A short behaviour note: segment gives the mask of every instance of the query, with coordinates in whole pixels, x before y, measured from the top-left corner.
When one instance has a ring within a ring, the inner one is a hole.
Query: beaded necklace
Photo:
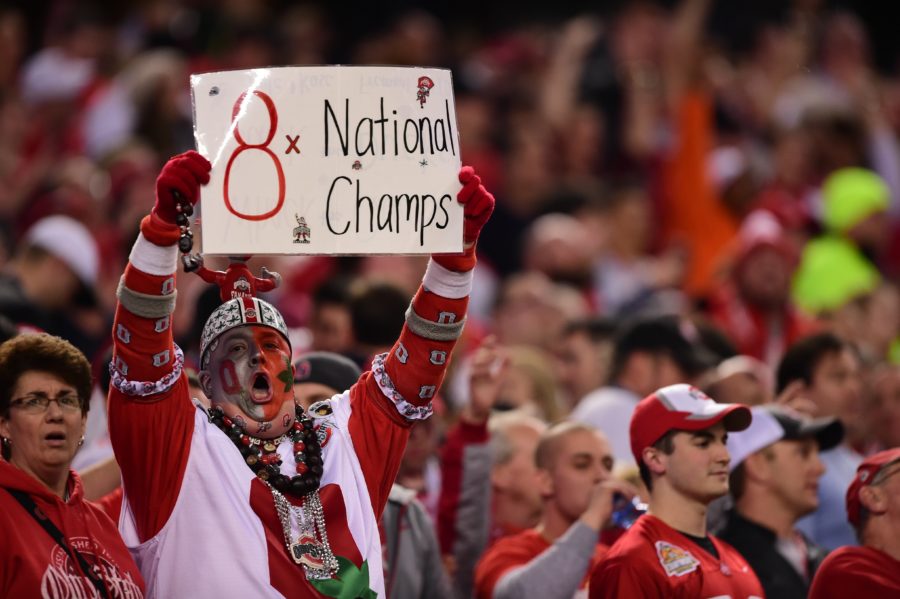
[[[289,431],[276,439],[266,440],[253,437],[247,434],[241,425],[225,415],[221,407],[217,406],[210,409],[209,420],[223,431],[239,449],[247,464],[260,480],[282,493],[302,497],[318,489],[322,473],[321,448],[311,419],[300,409],[296,407],[294,423]],[[288,438],[292,442],[297,475],[289,477],[281,473],[280,468],[282,461],[276,451],[279,444]]]
[[[261,481],[270,487],[278,516],[282,527],[286,549],[295,563],[302,566],[308,579],[322,579],[329,578],[338,571],[338,563],[331,550],[326,531],[324,515],[318,491],[323,470],[320,444],[312,420],[299,407],[295,407],[295,420],[288,432],[274,439],[266,440],[247,435],[242,425],[225,415],[220,405],[209,410],[209,420],[227,435],[238,448],[246,463]],[[282,461],[276,450],[279,444],[288,439],[292,442],[297,475],[289,477],[280,472]],[[296,506],[289,502],[285,495],[302,498],[303,506]],[[294,527],[299,531],[298,536],[293,533]]]

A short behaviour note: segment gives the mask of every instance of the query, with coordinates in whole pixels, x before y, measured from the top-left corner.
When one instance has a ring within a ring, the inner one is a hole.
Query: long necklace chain
[[[324,512],[318,491],[307,495],[303,500],[303,507],[292,505],[283,494],[273,488],[271,488],[282,529],[288,554],[298,563],[303,566],[307,579],[328,579],[338,572],[338,562],[331,549],[326,530]],[[293,517],[301,534],[295,539],[293,534],[291,521]],[[304,543],[308,538],[309,542]]]
[[[323,461],[317,433],[311,420],[298,406],[294,423],[288,433],[271,440],[252,437],[246,434],[242,425],[225,415],[221,407],[217,406],[208,412],[210,421],[223,431],[241,451],[242,456],[249,467],[271,490],[289,556],[300,566],[301,564],[308,579],[329,579],[338,571],[338,564],[328,541],[324,513],[318,489],[322,472]],[[282,461],[277,452],[278,445],[286,441],[292,443],[297,475],[289,477],[279,472]],[[295,506],[284,496],[285,492],[298,497],[303,502],[303,506]],[[299,537],[294,537],[291,523],[292,519],[296,520]]]

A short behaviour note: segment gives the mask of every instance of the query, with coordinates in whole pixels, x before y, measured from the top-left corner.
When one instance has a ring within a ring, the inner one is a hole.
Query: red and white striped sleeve
[[[351,391],[350,436],[363,471],[376,517],[381,514],[398,471],[409,434],[409,428],[414,422],[428,418],[432,413],[431,401],[440,388],[454,347],[464,325],[473,271],[458,272],[450,270],[431,260],[421,285],[413,299],[406,315],[406,322],[397,341],[388,353],[377,356],[370,372],[365,373]]]
[[[162,528],[172,511],[179,493],[187,462],[193,429],[194,413],[186,378],[183,374],[183,354],[173,341],[172,316],[176,298],[175,277],[177,258],[177,228],[173,231],[158,226],[151,217],[146,217],[117,291],[118,303],[113,327],[114,351],[110,367],[109,430],[116,457],[121,469],[126,494],[142,541],[151,538]]]

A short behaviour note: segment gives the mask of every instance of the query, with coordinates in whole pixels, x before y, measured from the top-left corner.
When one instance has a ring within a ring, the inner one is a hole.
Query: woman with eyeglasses
[[[28,334],[15,337],[0,345],[0,438],[3,458],[0,465],[0,597],[76,597],[143,598],[144,582],[115,525],[99,508],[84,500],[81,480],[70,467],[74,455],[83,441],[91,388],[91,368],[84,355],[67,341],[47,334]]]

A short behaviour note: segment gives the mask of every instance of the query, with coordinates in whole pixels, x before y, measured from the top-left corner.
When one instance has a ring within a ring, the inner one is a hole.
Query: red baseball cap
[[[696,431],[705,429],[723,421],[728,432],[745,430],[750,424],[753,416],[747,405],[718,403],[697,388],[687,384],[676,384],[659,389],[639,402],[632,416],[630,426],[631,449],[637,463],[642,464],[641,456],[644,448],[651,446],[670,430]]]
[[[858,528],[860,519],[861,503],[859,497],[862,487],[870,485],[882,469],[900,460],[900,446],[874,454],[865,459],[858,467],[856,475],[848,488],[846,498],[846,504],[848,519],[851,524]]]

